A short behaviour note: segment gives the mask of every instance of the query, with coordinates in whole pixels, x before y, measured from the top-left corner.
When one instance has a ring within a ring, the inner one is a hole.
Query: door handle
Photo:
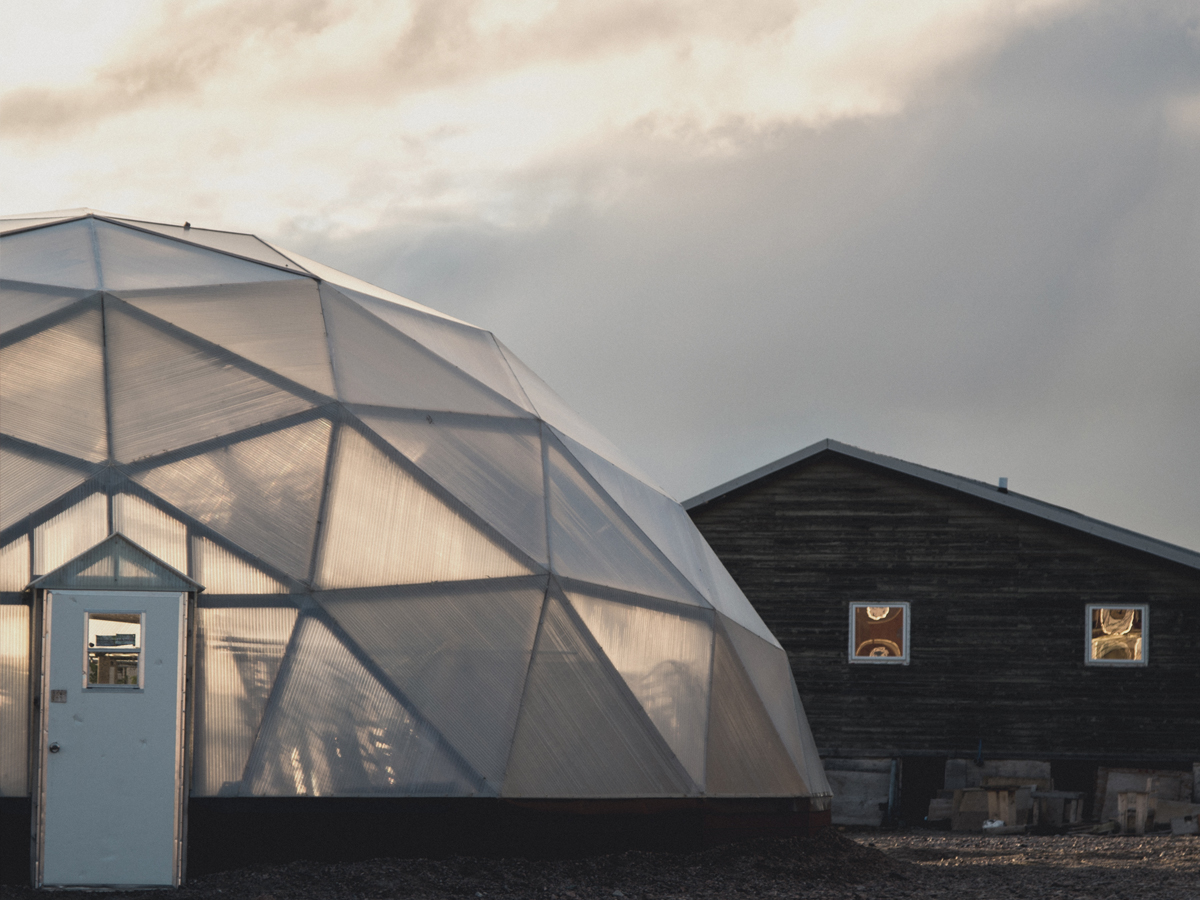
[[[48,752],[54,754],[59,752],[61,748],[57,742],[49,744],[51,745],[48,748]]]

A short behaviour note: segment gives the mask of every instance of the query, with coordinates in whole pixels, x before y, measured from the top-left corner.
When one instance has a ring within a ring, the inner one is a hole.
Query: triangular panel
[[[0,284],[0,335],[20,326],[57,311],[92,295],[92,291],[40,285],[22,282],[3,280]]]
[[[262,796],[390,795],[395,796],[469,796],[475,792],[478,780],[453,754],[433,728],[406,709],[320,621],[307,616],[299,621],[299,633],[280,673],[248,765],[241,793]]]
[[[709,621],[568,591],[570,602],[671,748],[697,784],[703,788],[705,773],[705,747],[707,738],[708,693],[711,670],[712,629]]]
[[[113,534],[101,542],[36,580],[34,584],[40,588],[169,591],[191,591],[197,586],[184,575],[119,534]]]
[[[522,579],[314,594],[364,652],[387,674],[405,697],[488,782],[493,793],[500,791],[546,587],[546,575]]]
[[[332,352],[338,396],[347,402],[426,410],[528,417],[528,413],[374,316],[326,285],[322,285],[321,293]]]
[[[547,438],[548,452],[551,527],[550,540],[552,570],[568,577],[696,605],[705,605],[699,594],[628,521],[624,513],[595,487],[591,480],[568,456],[557,439]]]
[[[524,409],[531,410],[529,403],[491,334],[481,329],[444,318],[413,310],[412,308],[346,289],[341,289],[341,293],[354,301],[376,316]]]
[[[152,554],[180,572],[188,572],[188,545],[187,526],[141,498],[131,494],[116,494],[112,501],[113,528]]]
[[[325,475],[327,453],[332,426],[328,420],[317,419],[202,453],[133,475],[136,482],[269,564],[300,579],[307,579]]]
[[[532,574],[530,569],[495,538],[486,533],[424,483],[347,426],[339,432],[317,570],[317,583],[322,589],[445,581]]]
[[[44,225],[81,217],[79,213],[48,216],[18,217],[0,217],[0,235]]]
[[[780,647],[778,641],[767,627],[750,602],[706,541],[702,539],[697,544],[700,551],[708,578],[709,587],[706,594],[714,608],[729,618],[775,646]]]
[[[232,595],[283,594],[290,592],[288,587],[270,575],[251,565],[228,550],[205,538],[192,537],[192,577],[205,587],[205,596]]]
[[[17,797],[24,798],[28,796],[28,759],[30,652],[30,608],[25,605],[6,605],[0,606],[0,797]],[[17,831],[16,823],[5,828],[12,828]]]
[[[299,274],[285,271],[110,223],[95,221],[104,289],[113,291],[272,281],[305,277]]]
[[[0,530],[4,529],[80,484],[89,477],[90,472],[43,457],[38,457],[0,445]]]
[[[568,406],[566,402],[506,347],[497,340],[498,345],[515,374],[524,392],[540,417],[564,433],[569,435],[645,483],[657,488],[655,482],[593,426]]]
[[[0,413],[0,426],[4,433],[68,454],[95,462],[107,458],[102,319],[97,303],[91,301],[81,313],[55,326],[0,349],[0,382],[3,386],[3,409]]]
[[[332,396],[334,391],[325,327],[316,283],[311,278],[250,285],[242,284],[180,289],[122,293],[121,298],[139,308],[316,391]]]
[[[30,535],[24,534],[0,548],[0,591],[23,591],[31,580],[30,559]]]
[[[633,796],[678,796],[695,792],[668,748],[606,659],[580,634],[560,600],[550,598],[532,660],[502,795],[512,797],[591,798]]]
[[[95,251],[90,220],[83,219],[0,237],[0,255],[3,259],[3,274],[6,279],[95,290],[99,287]]]
[[[197,610],[197,653],[195,677],[195,727],[193,745],[192,796],[237,795],[248,758],[297,617],[295,608],[278,608],[202,608]]]
[[[209,248],[234,254],[302,273],[302,268],[276,251],[254,235],[191,227],[178,226],[127,219],[119,219],[118,221],[140,228]]]
[[[352,410],[379,435],[530,556],[541,563],[547,562],[545,501],[540,432],[537,420],[471,416],[448,413],[431,414],[357,407]]]
[[[708,583],[697,542],[702,540],[693,522],[681,506],[670,498],[639,480],[565,434],[556,432],[572,455],[629,516],[646,535],[696,588],[707,596]]]
[[[125,462],[200,442],[312,407],[312,402],[280,388],[237,366],[235,359],[215,350],[212,354],[149,325],[121,309],[112,300],[106,312],[114,456]]]
[[[38,576],[53,571],[73,558],[96,545],[108,535],[108,501],[105,494],[94,493],[38,526],[34,531],[33,575]]]
[[[715,645],[709,726],[707,770],[707,793],[711,795],[756,796],[797,796],[807,794],[808,790],[780,739],[754,686],[741,665],[727,637],[718,622]]]

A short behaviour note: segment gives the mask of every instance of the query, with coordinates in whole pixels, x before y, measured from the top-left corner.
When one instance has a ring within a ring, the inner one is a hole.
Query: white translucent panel
[[[709,725],[706,792],[710,795],[759,796],[798,796],[810,793],[779,737],[759,696],[720,626],[716,630]]]
[[[709,583],[709,590],[705,593],[715,609],[775,646],[780,647],[779,643],[725,567],[706,542],[702,538],[697,544],[702,556]]]
[[[378,589],[367,593],[315,595],[362,650],[380,667],[412,706],[430,722],[487,783],[491,794],[500,792],[546,586],[546,576],[492,582]]]
[[[307,617],[300,620],[298,638],[281,671],[248,765],[242,793],[263,796],[391,795],[396,796],[469,796],[476,792],[479,781],[444,742],[433,727],[406,709],[320,621]]]
[[[127,219],[119,219],[119,221],[144,229],[191,243],[234,254],[300,272],[302,268],[279,253],[254,235],[248,234],[156,223]]]
[[[42,225],[63,221],[66,216],[51,216],[49,217],[0,217],[0,234],[5,234]]]
[[[309,279],[249,285],[241,284],[147,292],[129,292],[121,294],[122,300],[299,383],[328,395],[334,392],[325,328],[316,282]]]
[[[561,397],[498,340],[497,343],[538,416],[561,431],[577,440],[645,483],[657,488],[656,483],[593,426],[571,409]]]
[[[677,502],[639,480],[565,434],[556,432],[570,453],[633,520],[676,568],[703,594],[708,594],[708,580],[702,562],[698,542],[703,540],[687,513]]]
[[[522,408],[531,411],[531,407],[491,334],[479,328],[422,312],[344,288],[341,292],[370,312]]]
[[[104,290],[114,291],[252,282],[260,282],[299,278],[304,276],[204,249],[111,223],[95,221]]]
[[[579,631],[560,601],[551,597],[547,605],[527,681],[502,794],[509,797],[597,798],[603,797],[685,795],[696,791],[665,743],[610,664]]]
[[[81,288],[95,289],[99,287],[91,221],[85,219],[8,235],[0,239],[0,256],[3,260],[3,274],[6,279]]]
[[[223,595],[266,594],[288,593],[288,588],[276,579],[246,562],[224,548],[205,538],[194,537],[192,542],[193,554],[192,578],[205,588],[205,596]]]
[[[811,794],[816,795],[832,795],[832,790],[825,772],[810,725],[807,719],[798,690],[793,682],[792,689],[792,697],[801,733],[801,745],[805,763],[800,773]]]
[[[54,312],[93,294],[94,292],[6,281],[0,281],[0,333],[6,332]]]
[[[37,581],[39,587],[69,589],[189,591],[194,586],[180,573],[170,568],[120,534],[112,534]]]
[[[29,535],[22,535],[0,549],[0,591],[22,591],[31,581]]]
[[[708,622],[568,591],[570,602],[685,768],[699,787],[703,790],[705,774],[705,747],[707,739],[708,692],[711,669],[712,630]]]
[[[331,348],[338,396],[347,402],[427,410],[528,417],[528,413],[380,320],[327,286],[322,284],[321,293]]]
[[[786,652],[780,648],[767,642],[733,622],[725,620],[722,624],[747,673],[750,677],[779,735],[798,769],[803,772],[811,760],[806,759],[799,722],[793,697],[795,682]]]
[[[300,579],[307,579],[324,481],[331,426],[329,420],[317,419],[202,453],[133,475],[135,481],[267,563]]]
[[[531,574],[529,569],[495,538],[488,534],[353,429],[346,427],[339,431],[317,569],[317,583],[322,589],[459,580]]]
[[[81,458],[97,461],[107,458],[103,348],[104,340],[101,312],[95,304],[88,304],[89,308],[64,322],[0,349],[0,397],[4,406],[0,426],[5,433]]]
[[[545,498],[539,423],[535,420],[467,416],[449,413],[429,414],[411,411],[392,411],[375,408],[352,408],[363,422],[539,563],[547,563]]]
[[[185,525],[139,497],[129,494],[117,494],[112,501],[113,530],[120,533],[181,573],[186,573],[188,568],[187,529]]]
[[[447,320],[467,324],[438,311],[347,274],[283,248],[273,245],[268,245],[303,268],[308,272],[324,281],[341,289],[345,288],[390,302],[406,306],[412,309]]]
[[[551,531],[550,542],[552,570],[573,578],[697,605],[705,605],[701,596],[631,524],[613,501],[602,493],[561,447],[556,439],[547,440],[548,450]]]
[[[88,477],[87,472],[44,457],[35,456],[30,453],[18,452],[6,446],[0,447],[0,529],[4,529],[80,484]]]
[[[192,796],[237,795],[248,759],[298,613],[293,608],[201,608],[196,611],[197,621]]]
[[[0,797],[22,797],[28,795],[28,745],[30,654],[30,609],[24,605],[0,605]]]
[[[114,456],[121,461],[129,461],[213,438],[312,407],[311,402],[276,386],[237,366],[232,357],[210,354],[157,329],[110,304],[106,316]]]
[[[33,576],[47,574],[102,541],[108,533],[107,496],[97,492],[35,528],[34,536]]]

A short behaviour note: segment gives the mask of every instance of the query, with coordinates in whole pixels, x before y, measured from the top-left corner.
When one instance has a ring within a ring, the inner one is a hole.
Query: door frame
[[[31,772],[32,826],[30,838],[31,881],[35,888],[42,888],[49,717],[49,670],[53,596],[56,590],[71,594],[98,592],[118,594],[155,593],[177,593],[184,595],[179,654],[179,677],[181,682],[176,707],[176,719],[180,732],[176,737],[174,874],[173,887],[183,886],[186,879],[188,799],[190,794],[192,763],[192,740],[194,720],[194,669],[196,630],[196,591],[156,588],[140,591],[126,587],[107,589],[34,587],[32,601],[31,710]],[[137,889],[131,885],[117,888]]]

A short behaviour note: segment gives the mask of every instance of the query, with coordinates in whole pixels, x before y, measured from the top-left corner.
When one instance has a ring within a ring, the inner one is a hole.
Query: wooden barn
[[[1200,554],[1008,490],[1006,480],[988,484],[825,440],[684,502],[697,526],[786,650],[834,793],[833,821],[852,825],[951,819],[956,828],[980,828],[986,818],[1020,822],[1116,818],[1119,793],[1142,792],[1161,823],[1200,798]]]

